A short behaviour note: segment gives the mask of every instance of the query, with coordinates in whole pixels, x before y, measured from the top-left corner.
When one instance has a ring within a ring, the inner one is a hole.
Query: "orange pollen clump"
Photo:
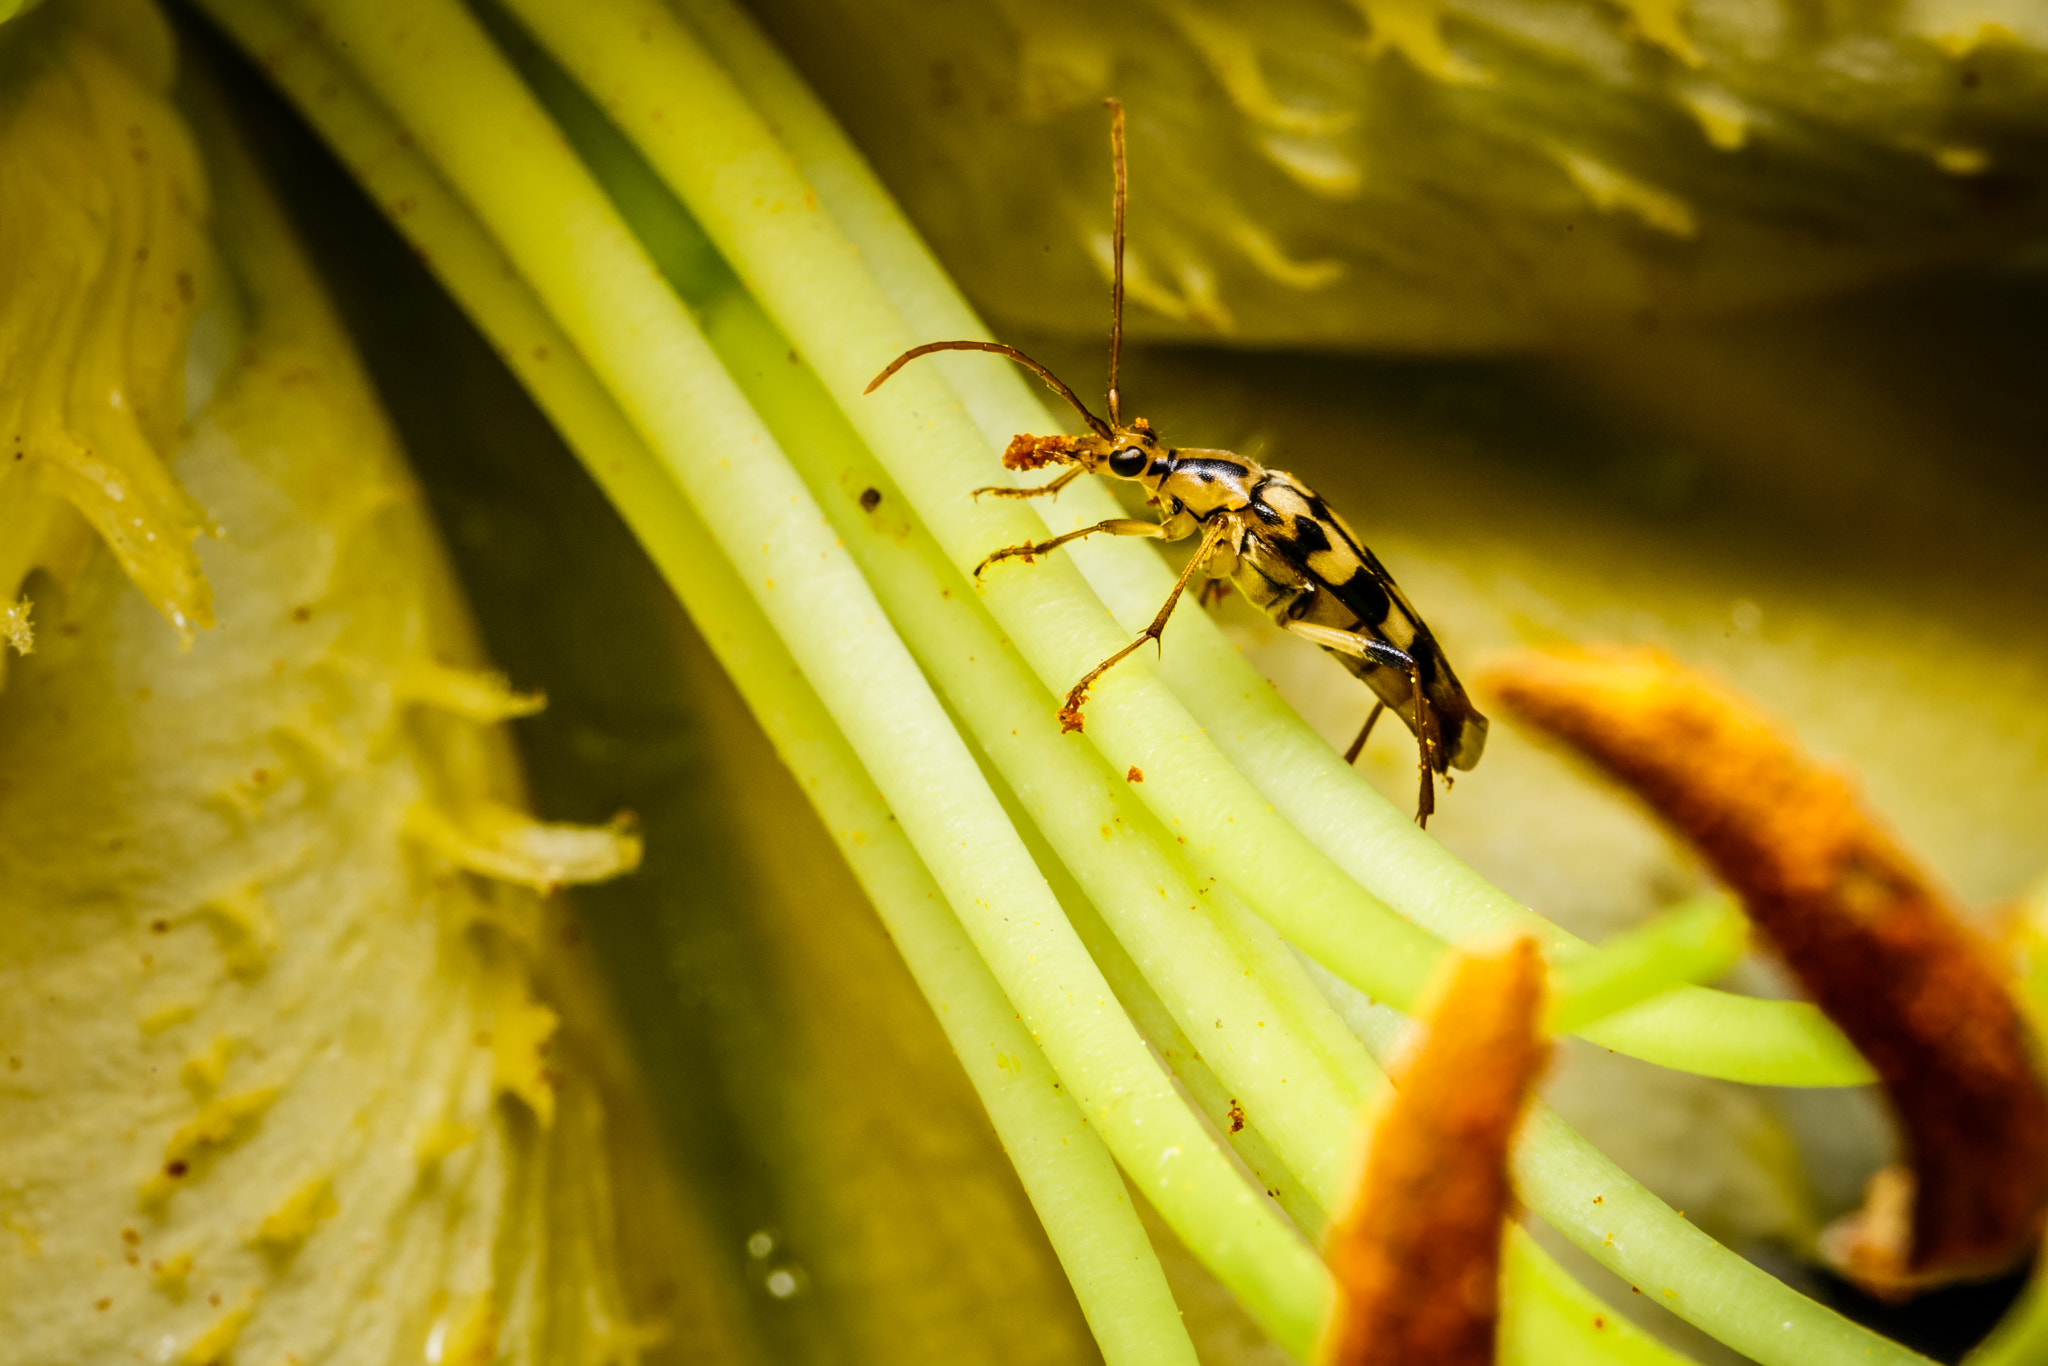
[[[1038,436],[1020,434],[1013,437],[1002,457],[1003,466],[1011,470],[1026,471],[1071,461],[1078,456],[1078,444],[1075,438],[1063,435]]]
[[[1502,1236],[1514,1202],[1507,1170],[1510,1143],[1548,1050],[1538,1034],[1544,995],[1544,963],[1533,941],[1524,939],[1493,956],[1458,955],[1424,1018],[1422,1044],[1390,1073],[1394,1089],[1370,1134],[1368,1154],[1352,1205],[1332,1226],[1327,1254],[1341,1297],[1325,1336],[1321,1360],[1329,1366],[1491,1366],[1495,1358]]]
[[[1833,1240],[1837,1264],[1875,1293],[1899,1294],[1929,1284],[1996,1273],[2030,1252],[2048,1214],[2048,1098],[2032,1062],[2020,1012],[2000,970],[1949,900],[1861,807],[1847,778],[1815,762],[1744,701],[1657,651],[1604,647],[1566,655],[1525,653],[1492,673],[1489,685],[1512,714],[1572,746],[1642,797],[1706,857],[1817,1004],[1868,1059],[1883,1082],[1913,1166],[1909,1197],[1890,1181],[1878,1209]]]

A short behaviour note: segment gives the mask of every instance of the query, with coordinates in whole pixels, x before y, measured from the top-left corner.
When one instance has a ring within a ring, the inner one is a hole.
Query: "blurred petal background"
[[[1175,441],[1236,448],[1304,476],[1371,541],[1466,670],[1512,644],[1594,638],[1658,641],[1730,678],[1859,777],[1871,802],[1970,904],[1992,909],[2048,871],[2048,641],[2042,237],[2048,169],[2048,37],[2033,6],[1924,2],[1865,15],[1786,4],[1458,4],[847,5],[761,0],[757,13],[838,114],[991,324],[1088,391],[1102,359],[1108,172],[1100,98],[1115,93],[1131,109],[1133,301],[1125,393]],[[549,705],[513,726],[533,805],[543,819],[597,824],[633,810],[647,851],[637,874],[579,893],[544,962],[588,956],[606,1004],[569,967],[549,989],[608,1099],[609,1140],[587,1136],[569,1165],[615,1174],[620,1268],[563,1272],[555,1291],[623,1285],[635,1329],[551,1354],[542,1335],[500,1337],[504,1359],[681,1361],[1082,1360],[1096,1350],[1043,1234],[928,1008],[810,809],[640,550],[497,358],[294,115],[201,21],[179,14],[184,61],[219,73],[234,125],[306,247],[349,338],[325,342],[344,373],[351,345],[418,478],[492,663]],[[1574,1043],[1554,1068],[1548,1095],[1590,1138],[1712,1234],[1831,1295],[1802,1264],[1819,1224],[1853,1205],[1889,1142],[1878,1106],[1856,1092],[1777,1092],[1685,1077]],[[1701,870],[1635,808],[1501,726],[1485,765],[1449,795],[1431,833],[1510,893],[1595,940],[1694,890]],[[221,653],[264,576],[228,568],[253,537],[189,429],[171,469],[228,537],[198,545],[222,622],[184,654],[102,555],[65,591],[29,581],[46,643],[70,620],[134,669],[219,707]],[[68,645],[16,662],[0,701],[0,799],[26,804],[93,780],[39,707]],[[1226,602],[1232,636],[1328,738],[1342,745],[1364,706],[1343,671]],[[20,1266],[64,1269],[35,1239],[75,1217],[67,1195],[141,1180],[118,1162],[34,1187],[9,1147],[6,1221]],[[1155,1219],[1170,1278],[1206,1361],[1280,1359]],[[110,1350],[121,1329],[85,1294],[56,1299],[0,1361]],[[1957,1349],[1985,1322],[1984,1297],[1939,1305],[1903,1327]],[[1397,803],[1413,783],[1408,737],[1386,727],[1361,763]],[[38,1013],[24,987],[0,1045],[18,1056],[76,1026]],[[147,23],[139,8],[48,0],[0,41],[75,9],[114,25]],[[76,924],[77,952],[134,958],[141,909],[114,931]],[[8,923],[26,926],[20,871],[59,856],[22,840],[9,847]],[[0,1076],[16,1135],[59,1091]],[[501,1248],[566,1247],[574,1219],[512,1227]],[[199,149],[216,180],[235,156],[221,122],[200,121]],[[433,569],[412,569],[362,603],[437,595]],[[1654,1310],[1648,1319],[1705,1361],[1736,1358]],[[308,444],[333,420],[299,412],[277,423]],[[314,1267],[254,1260],[254,1279],[312,1278]],[[1759,961],[1739,970],[1742,989],[1783,990]],[[91,1256],[122,1257],[113,1215]],[[140,735],[166,725],[111,699]],[[118,899],[127,866],[94,864]],[[239,268],[225,204],[218,248]],[[24,984],[48,969],[12,954]]]

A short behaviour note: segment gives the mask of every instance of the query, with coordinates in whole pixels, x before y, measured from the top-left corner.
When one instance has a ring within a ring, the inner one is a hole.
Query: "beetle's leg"
[[[1420,786],[1416,819],[1419,827],[1426,828],[1427,820],[1434,810],[1433,775],[1438,766],[1437,753],[1440,744],[1436,714],[1423,690],[1418,666],[1411,661],[1409,672],[1415,702]]]
[[[1358,633],[1307,622],[1291,620],[1283,623],[1285,629],[1327,650],[1367,660],[1373,663],[1397,669],[1414,677],[1416,672],[1416,661],[1407,653],[1387,643]]]
[[[1385,709],[1385,703],[1376,699],[1373,707],[1356,738],[1345,752],[1345,761],[1347,765],[1354,764],[1368,740],[1377,721]]]
[[[1219,515],[1207,529],[1202,541],[1182,571],[1165,601],[1153,620],[1136,638],[1092,669],[1071,689],[1059,714],[1063,731],[1080,731],[1083,724],[1081,709],[1091,686],[1103,673],[1139,648],[1146,641],[1160,641],[1165,626],[1186,586],[1221,542],[1224,535],[1233,529],[1230,517]]]
[[[1440,744],[1436,714],[1423,689],[1418,661],[1414,657],[1384,642],[1356,633],[1307,622],[1291,621],[1285,624],[1288,630],[1324,648],[1401,670],[1408,676],[1415,701],[1414,730],[1418,746],[1420,785],[1416,820],[1423,827],[1434,810],[1433,776],[1439,767],[1437,760]],[[1355,760],[1381,711],[1383,703],[1376,706],[1346,757],[1348,763]]]
[[[1067,543],[1100,533],[1122,536],[1138,536],[1178,540],[1159,523],[1134,518],[1112,518],[1097,524],[1039,542],[1031,542],[1003,548],[992,553],[975,568],[974,574],[977,579],[989,565],[1006,558],[1021,557],[1028,562]]]
[[[1027,487],[1005,486],[986,486],[973,490],[972,496],[977,500],[984,495],[1021,499],[1047,495],[1056,497],[1060,491],[1085,472],[1083,467],[1077,466],[1066,471],[1047,484]]]
[[[1232,591],[1229,581],[1223,578],[1210,577],[1197,589],[1197,605],[1205,607],[1225,600]]]

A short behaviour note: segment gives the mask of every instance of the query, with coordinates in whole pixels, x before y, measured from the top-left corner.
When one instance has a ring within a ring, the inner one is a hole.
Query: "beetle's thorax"
[[[1112,438],[1092,438],[1097,447],[1091,467],[1115,477],[1140,482],[1163,502],[1185,508],[1199,518],[1217,510],[1234,510],[1246,506],[1265,472],[1258,464],[1228,451],[1199,448],[1174,448],[1161,441],[1150,424],[1140,417],[1128,427],[1117,429]]]
[[[1201,520],[1216,511],[1237,511],[1249,506],[1267,472],[1255,462],[1226,450],[1202,448],[1172,448],[1162,451],[1162,457],[1147,473],[1146,483],[1167,505],[1183,507]]]

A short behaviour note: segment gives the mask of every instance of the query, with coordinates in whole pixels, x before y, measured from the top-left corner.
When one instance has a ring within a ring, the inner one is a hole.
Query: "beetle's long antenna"
[[[1078,412],[1094,432],[1107,439],[1115,438],[1112,428],[1091,412],[1072,390],[1046,367],[1016,348],[1002,343],[962,340],[927,343],[910,349],[896,358],[865,387],[864,393],[871,393],[911,360],[936,352],[952,350],[979,351],[1006,356],[1034,373]]]
[[[1113,204],[1113,243],[1112,319],[1107,396],[1109,420],[1113,427],[1121,428],[1119,382],[1119,367],[1124,286],[1124,249],[1127,188],[1124,112],[1120,101],[1112,97],[1104,102],[1112,113],[1111,133],[1114,179]]]

